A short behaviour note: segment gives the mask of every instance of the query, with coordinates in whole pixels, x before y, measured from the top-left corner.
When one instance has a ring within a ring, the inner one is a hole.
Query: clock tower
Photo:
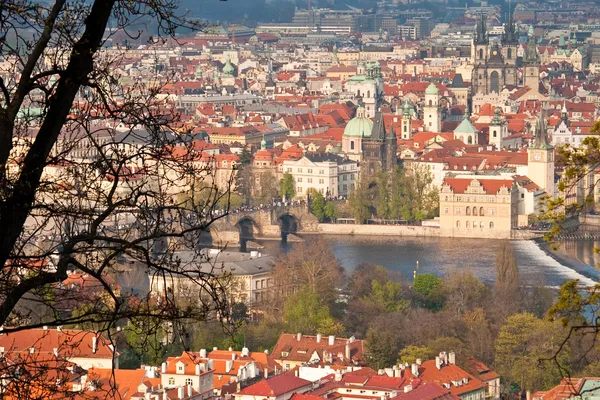
[[[528,176],[532,181],[545,190],[549,196],[554,197],[554,148],[547,140],[546,126],[543,113],[540,115],[535,127],[535,137],[532,145],[528,147]]]

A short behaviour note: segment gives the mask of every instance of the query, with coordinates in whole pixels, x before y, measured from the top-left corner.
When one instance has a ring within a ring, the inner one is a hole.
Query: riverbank
[[[351,224],[324,224],[318,224],[318,232],[301,232],[311,234],[338,235],[375,236],[417,237],[451,237],[444,233],[439,227],[431,226],[389,225]],[[472,231],[470,236],[453,236],[456,238],[463,238],[480,239],[482,238],[497,239],[528,240],[540,237],[543,233],[529,230],[513,230],[511,231],[494,233],[492,234],[488,231]]]

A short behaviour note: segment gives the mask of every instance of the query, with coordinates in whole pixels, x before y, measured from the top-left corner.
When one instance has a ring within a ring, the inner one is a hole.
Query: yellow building
[[[518,219],[518,190],[513,180],[499,177],[488,177],[484,178],[464,176],[459,176],[454,178],[445,178],[440,193],[440,228],[443,236],[458,237],[489,238],[510,238],[512,229],[517,227]]]

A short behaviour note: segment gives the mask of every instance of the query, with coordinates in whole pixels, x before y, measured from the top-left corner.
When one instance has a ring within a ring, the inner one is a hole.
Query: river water
[[[363,262],[375,263],[391,270],[400,271],[406,279],[411,279],[419,261],[418,273],[432,273],[442,276],[458,270],[471,270],[476,277],[485,282],[493,282],[495,273],[494,267],[495,257],[501,241],[488,239],[469,239],[428,237],[424,238],[401,237],[395,238],[383,237],[379,238],[350,236],[324,236],[329,242],[333,252],[346,270],[350,271]],[[600,246],[599,242],[587,241],[564,243],[558,251],[553,251],[544,243],[529,241],[511,241],[519,269],[521,281],[523,285],[557,287],[568,280],[579,279],[584,285],[593,285],[600,280],[600,271],[592,266],[600,262],[600,255],[593,252],[594,246]],[[273,241],[258,241],[265,247],[261,252],[276,255],[288,251],[298,244]]]

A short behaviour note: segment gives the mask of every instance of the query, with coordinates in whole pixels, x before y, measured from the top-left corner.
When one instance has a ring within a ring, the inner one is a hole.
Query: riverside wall
[[[333,235],[337,234],[342,235],[358,235],[381,236],[411,236],[415,237],[424,236],[441,236],[440,229],[436,227],[422,226],[384,225],[375,225],[343,224],[318,224],[318,233]]]
[[[528,240],[540,237],[544,234],[538,231],[516,230],[495,233],[492,235],[475,232],[471,235],[451,235],[437,227],[425,226],[385,225],[368,225],[346,224],[319,224],[317,233],[332,235],[382,236],[433,237],[489,238],[494,239]]]

